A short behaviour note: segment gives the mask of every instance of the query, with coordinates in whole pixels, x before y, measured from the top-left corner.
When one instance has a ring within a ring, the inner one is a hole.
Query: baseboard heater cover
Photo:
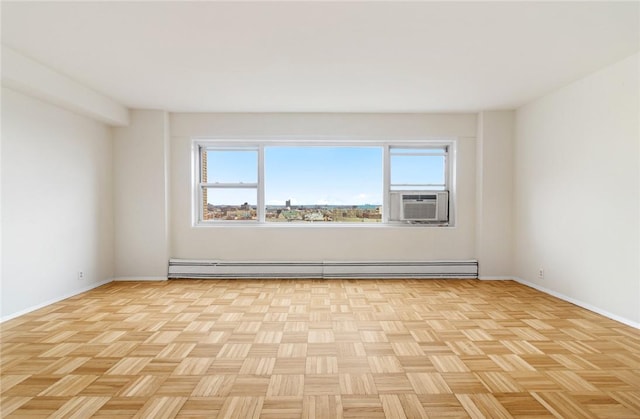
[[[472,278],[478,278],[478,262],[474,260],[450,261],[386,261],[376,262],[362,261],[358,262],[340,261],[297,262],[251,261],[229,261],[178,259],[169,259],[168,278],[321,278]]]

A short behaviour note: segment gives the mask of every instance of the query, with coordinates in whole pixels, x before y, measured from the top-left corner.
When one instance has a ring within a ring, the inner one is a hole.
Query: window
[[[447,147],[417,148],[390,147],[390,189],[394,191],[399,190],[446,190],[447,184],[446,160],[447,154]]]
[[[200,187],[202,199],[202,215],[201,220],[216,220],[237,221],[258,220],[258,156],[259,150],[255,148],[244,148],[228,149],[211,147],[213,148],[202,148],[200,154]]]
[[[382,192],[383,179],[382,166],[382,149],[378,147],[296,147],[265,147],[265,188],[266,222],[381,222]]]
[[[201,141],[194,143],[197,179],[195,202],[195,217],[197,224],[225,223],[232,224],[256,223],[277,224],[328,224],[345,223],[371,225],[387,223],[402,224],[393,214],[398,206],[395,202],[403,191],[450,191],[449,178],[449,150],[453,143],[397,145],[393,144],[323,144],[308,142],[291,144],[270,142],[251,144],[240,142]]]

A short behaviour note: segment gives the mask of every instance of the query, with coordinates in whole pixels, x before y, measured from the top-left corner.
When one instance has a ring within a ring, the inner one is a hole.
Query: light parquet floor
[[[2,417],[195,418],[501,418],[640,418],[640,331],[639,331],[511,281],[443,280],[174,280],[166,282],[112,283],[2,324],[0,371]]]

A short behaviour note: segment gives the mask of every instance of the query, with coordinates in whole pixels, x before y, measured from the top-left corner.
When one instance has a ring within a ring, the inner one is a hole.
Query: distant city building
[[[295,208],[284,208],[280,206],[266,206],[265,215],[265,220],[272,222],[282,221],[289,222],[373,222],[378,223],[382,221],[382,212],[380,206],[367,204],[365,205],[315,205],[299,206]],[[208,220],[257,220],[257,207],[246,202],[238,205],[222,205],[206,204],[207,212],[203,214],[203,219]],[[290,199],[285,202],[290,204]]]

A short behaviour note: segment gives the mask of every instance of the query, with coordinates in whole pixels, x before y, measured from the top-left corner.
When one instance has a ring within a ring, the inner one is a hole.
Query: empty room
[[[1,1],[0,285],[0,417],[14,418],[640,418],[640,2],[203,1],[87,2]]]

